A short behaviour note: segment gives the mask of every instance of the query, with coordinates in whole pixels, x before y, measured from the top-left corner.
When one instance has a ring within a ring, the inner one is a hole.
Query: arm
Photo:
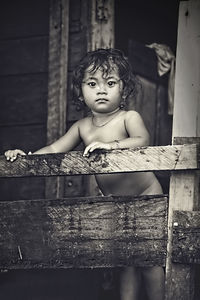
[[[128,111],[125,118],[124,123],[128,136],[129,137],[119,141],[119,148],[122,149],[129,148],[133,148],[150,145],[149,144],[149,134],[146,128],[142,118],[138,112],[134,111]]]
[[[67,131],[65,135],[64,135],[56,141],[54,142],[50,145],[42,148],[34,152],[34,154],[56,153],[64,153],[72,150],[81,142],[81,138],[79,132],[79,125],[80,121],[77,121],[77,122],[73,124],[69,130]]]
[[[66,152],[71,150],[77,146],[81,141],[80,135],[79,132],[79,124],[80,120],[78,122],[74,123],[71,127],[67,132],[67,133],[60,138],[49,146],[46,146],[34,152],[33,154],[38,154],[55,153]],[[17,149],[13,150],[9,150],[5,152],[6,159],[12,161],[16,159],[18,155],[27,155],[24,151]]]
[[[103,149],[107,150],[120,149],[134,148],[148,145],[149,143],[149,134],[141,117],[140,114],[135,111],[128,111],[125,116],[124,123],[125,128],[127,132],[128,136],[127,138],[120,140],[116,140],[113,142],[108,143],[98,142],[94,142],[92,143],[86,147],[84,152],[84,156],[86,156],[91,152],[92,152],[96,149]]]

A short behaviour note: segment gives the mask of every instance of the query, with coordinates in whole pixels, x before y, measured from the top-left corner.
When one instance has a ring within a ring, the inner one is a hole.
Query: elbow
[[[149,133],[147,136],[143,137],[143,146],[148,146],[150,143],[150,138]]]

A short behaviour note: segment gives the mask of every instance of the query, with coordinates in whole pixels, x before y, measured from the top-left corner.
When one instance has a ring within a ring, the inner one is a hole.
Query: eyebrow
[[[110,79],[114,79],[119,80],[119,78],[118,77],[113,75],[114,76],[110,76],[104,79],[106,79],[106,80]]]
[[[97,80],[97,78],[91,76],[85,79],[86,80]]]
[[[110,76],[103,79],[108,80],[113,79],[117,80],[120,80],[120,78],[114,76]],[[86,81],[89,80],[99,80],[95,77],[91,76],[85,79]]]

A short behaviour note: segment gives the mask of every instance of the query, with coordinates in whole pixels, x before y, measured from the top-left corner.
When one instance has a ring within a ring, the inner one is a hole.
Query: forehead
[[[85,70],[84,77],[100,77],[105,78],[114,76],[115,77],[119,77],[119,73],[117,65],[113,63],[109,63],[109,65],[104,65],[97,67],[93,65],[91,65]]]

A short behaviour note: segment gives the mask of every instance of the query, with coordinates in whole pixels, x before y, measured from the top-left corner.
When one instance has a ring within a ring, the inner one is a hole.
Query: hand
[[[17,156],[20,155],[26,155],[26,153],[24,151],[17,149],[13,150],[9,150],[4,153],[5,156],[7,160],[10,160],[11,162],[15,160],[16,160]]]
[[[111,143],[95,142],[93,142],[87,146],[84,151],[83,156],[89,156],[89,153],[93,152],[96,149],[100,149],[111,150],[112,148]]]

